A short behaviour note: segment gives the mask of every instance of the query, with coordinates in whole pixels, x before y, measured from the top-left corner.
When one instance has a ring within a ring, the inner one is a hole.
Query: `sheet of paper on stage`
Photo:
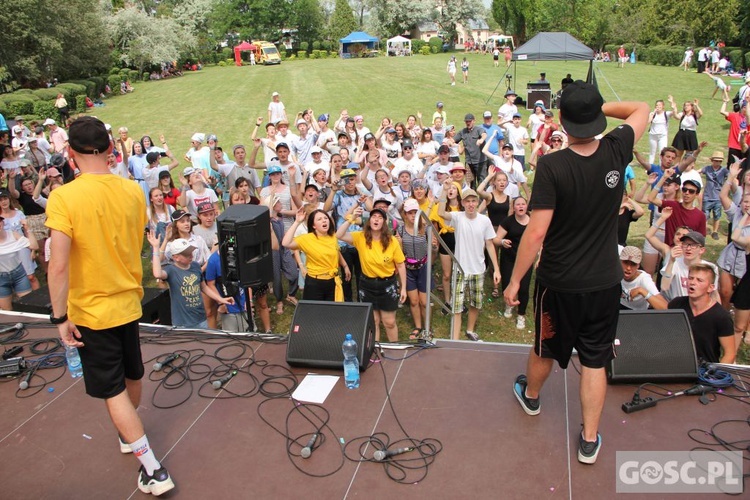
[[[323,375],[308,373],[294,392],[292,396],[295,400],[312,403],[322,404],[341,377],[337,376]]]

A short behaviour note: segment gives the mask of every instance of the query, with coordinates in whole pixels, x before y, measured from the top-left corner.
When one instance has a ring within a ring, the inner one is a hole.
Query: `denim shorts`
[[[0,298],[8,297],[13,295],[27,292],[31,290],[31,285],[22,264],[19,264],[15,269],[10,272],[0,272]]]

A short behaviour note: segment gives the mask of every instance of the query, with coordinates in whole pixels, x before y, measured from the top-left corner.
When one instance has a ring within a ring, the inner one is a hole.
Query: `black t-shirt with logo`
[[[617,249],[618,216],[624,185],[624,169],[632,159],[634,132],[630,125],[620,125],[600,140],[597,150],[590,156],[581,156],[569,148],[546,155],[539,159],[529,209],[553,209],[554,213],[544,241],[537,277],[542,285],[555,291],[583,293],[605,289],[618,284],[623,277]]]

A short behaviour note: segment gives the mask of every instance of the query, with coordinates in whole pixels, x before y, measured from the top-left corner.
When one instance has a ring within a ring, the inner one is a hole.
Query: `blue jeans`
[[[31,284],[24,269],[22,264],[20,264],[10,272],[0,272],[0,298],[10,297],[14,293],[18,294],[27,292],[31,290]]]

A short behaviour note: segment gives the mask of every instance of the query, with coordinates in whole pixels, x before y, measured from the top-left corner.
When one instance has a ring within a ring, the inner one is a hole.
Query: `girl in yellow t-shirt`
[[[325,211],[317,209],[306,215],[304,207],[298,210],[293,225],[286,231],[281,245],[291,250],[302,250],[306,256],[306,262],[305,285],[303,293],[303,300],[318,300],[343,302],[343,291],[339,271],[339,264],[343,268],[346,280],[350,279],[351,275],[348,267],[339,250],[339,245],[334,232],[334,224],[331,218]],[[305,221],[307,216],[308,233],[293,237],[299,225]]]
[[[363,209],[356,205],[346,215],[345,220],[336,233],[337,238],[355,247],[358,252],[362,273],[359,285],[359,301],[372,303],[376,330],[376,341],[380,340],[380,324],[382,320],[389,342],[398,342],[398,330],[396,320],[396,312],[399,303],[404,303],[406,299],[406,280],[405,257],[399,243],[393,236],[387,221],[387,213],[378,207],[370,211],[370,217],[363,231],[347,232],[348,227],[354,219],[362,215]]]

